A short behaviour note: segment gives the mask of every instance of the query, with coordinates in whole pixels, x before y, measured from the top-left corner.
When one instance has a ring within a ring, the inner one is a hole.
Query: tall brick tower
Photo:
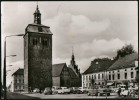
[[[41,14],[39,10],[38,6],[38,4],[35,12],[34,15],[34,23],[27,26],[25,30],[24,41],[24,82],[25,86],[24,87],[26,92],[28,92],[31,88],[32,90],[35,88],[40,88],[44,89],[46,87],[52,87],[52,34],[49,28],[51,27],[43,25],[41,23]]]

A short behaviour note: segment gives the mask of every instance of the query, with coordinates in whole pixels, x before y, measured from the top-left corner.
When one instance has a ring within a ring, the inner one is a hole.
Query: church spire
[[[37,1],[37,5],[36,10],[34,14],[34,23],[39,24],[41,24],[41,14],[39,10],[38,3]]]
[[[71,63],[73,65],[75,65],[74,54],[73,49],[73,45],[72,47],[72,52]]]

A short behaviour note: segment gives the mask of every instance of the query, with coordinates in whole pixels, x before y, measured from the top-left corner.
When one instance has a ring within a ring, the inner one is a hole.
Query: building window
[[[88,76],[86,76],[86,82],[88,80]]]
[[[130,69],[133,70],[133,68]]]
[[[14,88],[17,89],[17,86]]]
[[[96,79],[96,75],[94,75],[94,79]]]
[[[131,74],[131,78],[135,77],[134,76],[132,71]]]
[[[42,32],[42,27],[38,27],[38,31],[41,32]]]
[[[119,73],[119,70],[118,71]]]
[[[17,79],[15,79],[15,83],[17,83]]]
[[[109,75],[109,80],[111,80],[111,75]]]
[[[104,76],[102,73],[102,78],[103,80]]]
[[[21,86],[19,86],[19,89],[21,89]]]
[[[89,80],[91,80],[91,77],[89,75]]]
[[[114,79],[114,73],[113,75],[113,81]]]
[[[92,78],[93,80],[93,76],[92,74]]]
[[[100,74],[98,74],[98,79],[100,79]]]
[[[114,71],[113,72],[114,74]]]
[[[83,80],[85,80],[85,76],[83,76]]]
[[[48,43],[47,39],[44,39],[43,41],[43,45],[47,47],[48,47]]]
[[[21,83],[21,79],[19,79],[19,83]]]
[[[109,73],[111,73],[110,71]]]
[[[89,83],[89,87],[91,87],[91,83]]]
[[[120,79],[120,74],[116,74],[118,75],[118,79]]]
[[[125,73],[125,79],[127,79],[127,73]]]
[[[24,80],[23,78],[23,82],[24,84]]]
[[[37,39],[33,39],[33,45],[37,45]]]
[[[127,71],[127,69],[124,70]]]

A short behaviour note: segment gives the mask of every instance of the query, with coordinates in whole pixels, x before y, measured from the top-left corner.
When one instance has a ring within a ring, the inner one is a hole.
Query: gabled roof
[[[98,59],[100,60],[95,61],[97,60],[93,61],[92,62],[90,66],[83,74],[87,74],[94,73],[98,72],[105,71],[114,63],[114,60],[108,59]]]
[[[63,68],[65,67],[63,66],[67,66],[66,63],[59,63],[61,64],[56,64],[52,65],[52,76],[57,77],[55,76],[60,76],[61,73]]]
[[[12,76],[15,75],[24,75],[24,69],[19,68],[17,71],[12,74]]]
[[[73,69],[68,67],[68,68],[71,78],[78,78],[78,77],[73,70]]]
[[[112,64],[108,70],[113,70],[125,68],[135,67],[135,61],[138,60],[138,54],[137,53],[134,53],[127,55],[125,57],[119,58],[113,65]]]

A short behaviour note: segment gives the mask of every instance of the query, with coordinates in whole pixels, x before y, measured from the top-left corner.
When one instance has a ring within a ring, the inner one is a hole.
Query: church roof
[[[52,65],[52,75],[53,77],[60,76],[61,73],[63,68],[64,68],[65,65],[66,67],[66,63],[59,63],[61,64],[56,64]]]
[[[98,72],[105,71],[114,63],[114,61],[110,59],[100,59],[97,61],[92,61],[91,65],[90,66],[83,74],[87,74],[94,73]]]
[[[78,78],[78,77],[72,69],[73,68],[69,68],[68,66],[68,68],[71,78]]]
[[[12,74],[12,76],[15,75],[24,75],[24,69],[19,68],[17,71]]]
[[[137,53],[133,53],[128,55],[127,55],[124,57],[120,58],[111,66],[110,67],[108,70],[113,70],[126,68],[133,67],[135,67],[135,61],[138,60],[138,54]]]

